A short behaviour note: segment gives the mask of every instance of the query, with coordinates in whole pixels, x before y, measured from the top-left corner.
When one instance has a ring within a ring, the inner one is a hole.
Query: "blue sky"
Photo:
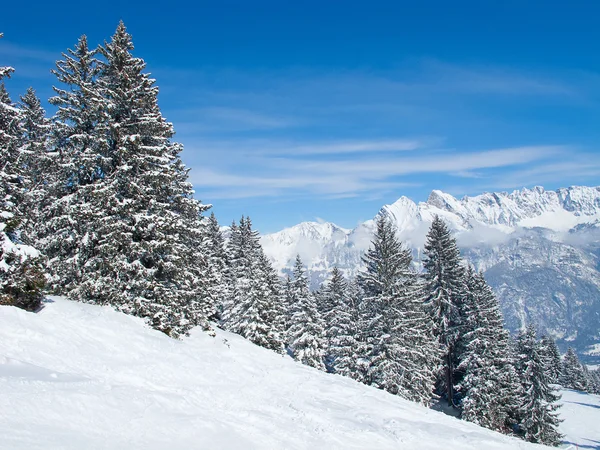
[[[258,1],[182,2],[89,2],[67,9],[52,2],[8,2],[0,19],[0,65],[12,65],[18,70],[7,85],[14,99],[31,84],[45,100],[51,95],[53,62],[85,32],[93,46],[109,38],[122,18],[133,36],[137,55],[145,59],[160,88],[160,104],[166,118],[174,123],[177,140],[186,145],[182,158],[189,167],[198,198],[213,205],[220,222],[226,225],[243,214],[251,216],[258,230],[269,233],[304,220],[328,220],[349,228],[373,216],[381,206],[405,195],[422,202],[434,188],[459,196],[538,185],[551,189],[577,184],[600,185],[600,26],[600,3],[592,1],[354,2],[270,2]]]

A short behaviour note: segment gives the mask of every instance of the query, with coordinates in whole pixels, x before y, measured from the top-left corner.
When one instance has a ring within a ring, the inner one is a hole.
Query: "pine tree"
[[[411,400],[429,405],[433,393],[434,369],[438,363],[437,345],[431,333],[431,323],[424,310],[424,294],[416,273],[409,270],[412,260],[411,251],[403,246],[396,236],[391,223],[384,215],[378,217],[376,232],[370,248],[363,259],[367,268],[359,274],[358,280],[365,294],[361,307],[362,324],[364,337],[364,354],[360,358],[369,364],[364,381],[369,384]]]
[[[330,314],[326,321],[326,335],[329,339],[328,346],[328,354],[333,372],[359,381],[364,382],[364,376],[368,370],[368,366],[361,366],[361,355],[366,354],[361,337],[360,321],[361,319],[359,310],[362,293],[358,283],[355,279],[345,285],[344,294],[342,300]],[[333,284],[336,277],[332,273],[331,284]],[[338,291],[339,287],[331,290]]]
[[[326,369],[324,362],[326,344],[323,323],[316,305],[315,299],[309,290],[308,280],[299,255],[297,255],[293,273],[294,278],[291,283],[290,302],[292,306],[291,317],[287,334],[289,338],[290,348],[295,359],[305,364],[322,370]]]
[[[561,421],[558,417],[557,409],[561,406],[557,403],[560,398],[550,384],[544,369],[544,361],[541,351],[541,344],[537,342],[535,329],[531,326],[521,333],[517,340],[517,366],[522,382],[524,396],[521,407],[520,428],[525,440],[532,442],[553,446],[560,445],[562,436],[558,431],[558,426]]]
[[[321,287],[321,297],[318,303],[319,307],[319,311],[324,321],[327,350],[325,361],[328,371],[334,372],[335,361],[336,357],[334,348],[339,346],[338,337],[343,334],[345,335],[350,324],[351,313],[348,309],[346,295],[347,283],[340,270],[334,266],[329,281]]]
[[[2,163],[0,167],[0,304],[14,306],[31,311],[37,310],[41,305],[43,297],[42,290],[46,282],[42,266],[42,261],[37,251],[31,247],[23,245],[21,224],[28,219],[27,210],[27,197],[30,184],[26,170],[22,163],[23,136],[22,119],[22,111],[13,104],[6,90],[4,83],[0,81],[0,159]],[[0,78],[7,76],[13,71],[9,68],[1,68]]]
[[[288,274],[285,279],[282,289],[281,302],[283,306],[283,330],[284,343],[288,353],[292,353],[290,346],[291,340],[289,333],[292,322],[292,317],[295,306],[294,304],[293,287],[292,277]]]
[[[461,355],[458,370],[465,374],[458,388],[461,398],[462,418],[487,428],[498,431],[506,431],[514,421],[519,408],[520,386],[511,356],[510,339],[508,332],[504,327],[502,315],[495,295],[481,274],[476,273],[470,265],[465,274],[465,287],[464,308],[465,314],[464,333],[461,339],[464,343],[464,351]]]
[[[233,279],[232,300],[229,311],[225,314],[226,318],[225,325],[227,329],[242,336],[256,344],[279,352],[283,351],[282,325],[281,310],[279,303],[281,297],[275,273],[271,266],[260,245],[258,233],[252,229],[251,219],[242,217],[240,224],[233,229],[236,234],[230,241],[230,252],[232,264],[232,275]]]
[[[92,183],[89,231],[83,243],[94,251],[86,257],[81,284],[70,292],[70,297],[102,304],[112,304],[122,310],[148,319],[155,328],[175,337],[198,325],[208,328],[207,319],[215,313],[213,300],[204,288],[205,266],[197,263],[204,256],[197,253],[201,239],[201,213],[210,207],[195,200],[191,184],[187,181],[189,169],[184,166],[179,156],[183,146],[170,141],[174,133],[172,125],[164,120],[157,103],[158,88],[145,72],[145,61],[130,54],[134,47],[130,36],[121,21],[111,41],[98,49],[105,61],[101,63],[96,87],[104,100],[102,121],[95,127],[105,134],[107,147],[99,149],[94,170],[98,177],[97,182]]]
[[[259,252],[257,266],[260,273],[268,300],[266,312],[267,320],[270,325],[270,330],[271,336],[269,348],[283,354],[285,347],[285,313],[280,279],[276,271],[273,267],[269,259],[261,248]]]
[[[600,393],[600,368],[597,368],[597,369],[589,372],[590,380],[590,392],[594,394],[599,395]]]
[[[93,252],[89,245],[96,238],[90,234],[93,210],[91,204],[92,194],[95,188],[95,184],[105,176],[99,168],[100,155],[106,154],[107,143],[100,124],[104,114],[101,108],[104,103],[97,89],[98,62],[95,51],[89,49],[85,34],[79,40],[74,50],[69,49],[56,64],[56,69],[52,71],[62,87],[53,87],[56,95],[48,101],[58,109],[53,118],[48,159],[51,168],[47,171],[47,194],[52,199],[41,212],[35,235],[37,245],[48,258],[48,266],[51,277],[51,286],[56,292],[66,294],[81,282],[81,268],[85,265],[88,255]]]
[[[1,183],[2,219],[4,226],[3,231],[17,238],[16,232],[22,220],[20,209],[25,197],[26,188],[20,163],[20,147],[22,130],[20,126],[21,112],[12,101],[3,82],[0,82],[0,146],[1,156],[0,179]]]
[[[52,169],[47,149],[50,130],[50,122],[45,116],[45,112],[33,88],[29,88],[26,94],[21,96],[19,106],[21,113],[20,123],[21,127],[21,141],[19,165],[26,175],[27,191],[23,207],[27,219],[22,224],[24,234],[23,239],[30,244],[34,244],[37,229],[42,221],[42,211],[52,200],[48,194],[49,173]]]
[[[555,341],[549,335],[543,335],[540,342],[541,346],[540,350],[544,359],[545,365],[545,370],[548,376],[550,382],[556,384],[560,383],[561,371],[561,358],[560,353]]]
[[[455,240],[443,220],[436,216],[431,226],[426,239],[424,255],[424,264],[427,296],[427,300],[434,323],[434,332],[444,350],[442,369],[438,378],[437,390],[440,395],[446,397],[449,406],[455,405],[454,400],[454,386],[458,380],[455,368],[459,358],[459,353],[457,346],[461,332],[463,317],[462,304],[464,295],[463,288],[464,269],[461,264],[460,253]]]
[[[155,328],[173,336],[178,336],[198,324],[208,329],[207,318],[214,314],[213,298],[207,288],[207,261],[203,254],[201,213],[209,207],[194,199],[191,184],[187,181],[188,171],[180,160],[181,145],[172,142],[173,126],[162,118],[157,101],[158,88],[145,72],[145,61],[132,55],[133,43],[121,22],[110,42],[99,49],[103,61],[96,59],[96,51],[89,51],[85,36],[81,38],[75,50],[69,51],[54,72],[60,82],[67,85],[66,89],[55,88],[57,95],[50,101],[58,107],[53,141],[58,169],[51,191],[58,198],[49,212],[43,242],[55,266],[55,284],[73,299],[112,305],[123,311],[146,318]]]
[[[573,348],[569,347],[565,355],[562,363],[561,376],[560,378],[562,386],[568,389],[572,389],[587,392],[589,388],[588,383],[588,378],[583,366],[579,360]]]
[[[212,296],[215,300],[216,315],[212,318],[218,321],[222,320],[223,310],[228,298],[231,294],[231,275],[229,270],[225,242],[216,217],[213,212],[205,222],[205,254],[212,281],[208,287],[213,291]]]

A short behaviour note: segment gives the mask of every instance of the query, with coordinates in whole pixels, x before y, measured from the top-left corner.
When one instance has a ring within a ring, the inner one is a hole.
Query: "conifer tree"
[[[445,222],[436,215],[426,238],[424,257],[424,261],[427,301],[434,324],[434,331],[444,351],[441,371],[438,377],[437,390],[440,395],[446,397],[449,406],[454,405],[454,386],[457,381],[456,367],[459,357],[459,352],[457,347],[462,330],[464,314],[462,308],[464,294],[463,289],[463,283],[464,269],[461,264],[460,251]]]
[[[99,159],[106,154],[106,134],[101,132],[102,109],[103,101],[97,89],[98,62],[95,51],[89,49],[85,34],[79,40],[75,48],[62,54],[64,59],[56,62],[56,69],[52,71],[59,83],[59,87],[53,87],[56,95],[48,101],[58,109],[53,118],[48,158],[51,169],[47,173],[47,193],[52,200],[42,210],[35,235],[37,245],[48,258],[51,286],[56,292],[66,294],[81,282],[81,268],[85,265],[88,255],[94,252],[90,245],[96,238],[90,225],[93,213],[91,202],[94,185],[106,175],[99,168]]]
[[[334,266],[331,272],[331,276],[327,283],[322,285],[320,291],[323,293],[322,300],[319,304],[319,310],[327,324],[328,318],[334,309],[336,309],[343,300],[346,293],[347,283],[342,273],[337,266]]]
[[[265,283],[268,300],[268,304],[267,313],[268,321],[271,325],[271,332],[274,337],[269,348],[279,352],[285,351],[285,336],[286,332],[285,325],[285,313],[284,296],[280,279],[276,271],[261,247],[258,257],[257,266]]]
[[[42,221],[41,215],[43,210],[52,200],[47,193],[49,173],[52,170],[47,150],[50,131],[50,122],[45,116],[45,112],[33,88],[29,88],[25,95],[21,96],[19,106],[21,113],[20,121],[21,131],[21,141],[19,165],[21,169],[25,174],[24,181],[27,185],[27,191],[23,207],[26,218],[22,225],[24,234],[23,239],[30,244],[34,244],[35,236],[35,231]]]
[[[540,344],[537,340],[535,329],[531,326],[520,334],[517,340],[517,365],[523,388],[523,401],[521,407],[520,426],[524,439],[531,442],[554,446],[560,445],[562,436],[558,431],[558,426],[561,421],[558,417],[557,409],[561,406],[557,403],[560,398],[550,384],[544,369],[544,362]]]
[[[158,88],[145,72],[145,61],[132,55],[132,40],[121,21],[111,40],[99,49],[102,60],[97,59],[97,51],[90,51],[85,36],[80,39],[75,50],[70,50],[54,72],[65,88],[55,88],[57,95],[50,100],[59,108],[55,118],[53,145],[57,170],[56,181],[51,184],[51,192],[57,199],[49,211],[41,239],[54,267],[55,285],[74,299],[112,305],[123,311],[146,318],[155,328],[173,336],[179,336],[197,324],[207,328],[207,318],[214,314],[214,300],[209,289],[204,289],[209,277],[208,262],[203,254],[201,213],[209,207],[194,199],[191,184],[187,181],[188,171],[180,160],[181,145],[170,141],[174,134],[172,125],[164,120],[157,103]]]
[[[433,394],[434,370],[438,363],[438,355],[437,346],[431,333],[431,325],[424,309],[424,293],[416,274],[409,269],[412,261],[411,251],[403,246],[396,236],[392,224],[385,216],[381,215],[377,221],[376,232],[371,245],[363,260],[367,268],[359,274],[358,280],[365,294],[361,310],[365,354],[362,359],[368,361],[368,369],[365,378],[365,382],[408,399],[428,405]]]
[[[288,273],[283,283],[281,298],[284,312],[283,319],[283,331],[284,343],[287,350],[291,355],[291,350],[290,345],[291,341],[289,331],[291,327],[294,308],[293,284],[291,276]]]
[[[589,387],[588,384],[588,378],[583,366],[579,360],[573,348],[569,347],[562,362],[561,375],[560,379],[563,387],[570,389],[587,392]]]
[[[461,397],[462,418],[487,428],[498,431],[506,431],[514,421],[519,409],[520,384],[513,364],[508,331],[504,328],[502,315],[495,295],[481,274],[476,273],[470,265],[465,274],[465,291],[464,306],[465,314],[464,333],[462,337],[464,344],[464,351],[461,355],[458,370],[464,372],[464,377],[458,387]]]
[[[546,372],[550,382],[556,384],[560,383],[561,373],[561,356],[555,341],[549,335],[543,335],[540,341],[541,346],[540,350],[544,359]]]
[[[346,330],[349,325],[350,316],[347,304],[346,294],[347,284],[340,270],[335,265],[331,272],[331,276],[328,282],[321,287],[321,298],[318,304],[321,316],[323,317],[327,347],[327,354],[325,360],[328,371],[334,372],[335,357],[333,349],[337,345],[337,339],[340,334],[345,334]]]
[[[105,134],[107,149],[100,148],[94,169],[98,177],[90,193],[91,213],[88,235],[84,242],[94,252],[86,257],[81,284],[69,294],[74,298],[103,304],[110,303],[125,311],[148,319],[155,328],[175,337],[198,325],[208,328],[207,320],[214,312],[214,301],[205,289],[206,266],[198,263],[204,257],[198,253],[202,239],[201,213],[210,207],[194,199],[191,184],[187,181],[189,169],[184,166],[179,156],[183,146],[171,141],[174,133],[172,125],[164,120],[157,103],[158,89],[145,71],[145,61],[132,55],[133,45],[131,37],[121,21],[112,39],[98,50],[105,60],[101,64],[96,87],[104,100],[102,121],[95,127]]]
[[[1,79],[11,74],[12,68],[0,68],[0,234],[0,304],[15,306],[31,311],[37,310],[41,305],[43,297],[42,290],[46,282],[42,267],[42,262],[37,251],[31,247],[24,245],[22,241],[22,223],[28,219],[26,204],[30,184],[25,168],[22,164],[22,153],[23,143],[22,112],[11,100]]]
[[[280,295],[276,280],[273,279],[274,272],[260,245],[258,234],[252,227],[251,219],[242,217],[238,226],[232,230],[235,234],[229,242],[233,280],[231,309],[227,312],[225,325],[227,329],[244,337],[256,344],[279,352],[283,351],[283,340],[281,334],[281,310],[279,305]]]
[[[589,372],[590,380],[590,392],[594,394],[599,395],[600,393],[600,368],[597,368],[597,369]]]
[[[231,275],[229,270],[225,242],[216,217],[213,212],[205,222],[205,254],[212,281],[208,287],[213,291],[212,293],[215,303],[216,314],[214,319],[218,321],[222,319],[223,309],[231,292]]]
[[[288,332],[290,349],[295,359],[305,364],[322,370],[326,369],[324,362],[326,344],[323,323],[316,305],[315,299],[309,290],[308,280],[299,255],[297,255],[293,273],[295,279],[291,282],[290,301],[292,308]]]
[[[352,378],[358,381],[364,382],[364,376],[368,370],[368,366],[361,366],[361,356],[366,354],[361,337],[360,323],[361,319],[359,310],[362,294],[358,281],[354,279],[345,286],[344,293],[339,304],[332,311],[326,321],[326,334],[329,339],[328,346],[328,355],[330,359],[332,372]],[[330,284],[333,284],[337,276],[332,273]],[[338,286],[331,291],[336,292],[340,287]]]

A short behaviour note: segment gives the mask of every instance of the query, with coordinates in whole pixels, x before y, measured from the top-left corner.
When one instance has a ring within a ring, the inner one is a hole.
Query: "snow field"
[[[109,308],[77,303],[55,297],[38,315],[9,307],[0,307],[0,448],[13,450],[30,449],[358,449],[512,449],[541,448],[464,422],[342,377],[326,374],[254,345],[235,335],[218,330],[215,339],[195,328],[190,337],[177,341],[146,327],[140,319],[118,313]],[[600,403],[599,398],[565,390],[562,429],[570,443],[591,448],[600,445]]]

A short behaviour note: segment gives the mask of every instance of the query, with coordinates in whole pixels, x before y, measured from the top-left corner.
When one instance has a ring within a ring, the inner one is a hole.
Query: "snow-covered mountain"
[[[552,191],[539,187],[506,193],[490,193],[459,199],[440,191],[433,191],[426,202],[416,203],[406,197],[382,208],[378,214],[386,215],[397,225],[399,237],[414,249],[415,256],[418,261],[428,228],[435,215],[441,216],[455,232],[464,256],[480,270],[484,271],[488,281],[498,293],[508,327],[514,331],[531,322],[537,323],[542,332],[550,332],[563,346],[573,345],[582,353],[600,340],[600,188],[576,186]],[[350,231],[329,223],[305,222],[261,238],[264,249],[280,272],[285,273],[292,267],[295,255],[299,254],[309,269],[314,287],[324,280],[334,264],[352,276],[361,267],[361,256],[369,246],[375,223],[374,218]]]
[[[327,374],[255,345],[236,335],[218,330],[215,338],[196,328],[184,340],[175,340],[147,327],[141,319],[119,313],[107,306],[102,307],[56,298],[37,315],[12,307],[0,307],[0,450],[151,449],[345,449],[539,449],[546,448],[488,430],[337,375]],[[563,397],[561,432],[566,435],[565,442],[587,448],[599,441],[600,398],[565,390]]]

